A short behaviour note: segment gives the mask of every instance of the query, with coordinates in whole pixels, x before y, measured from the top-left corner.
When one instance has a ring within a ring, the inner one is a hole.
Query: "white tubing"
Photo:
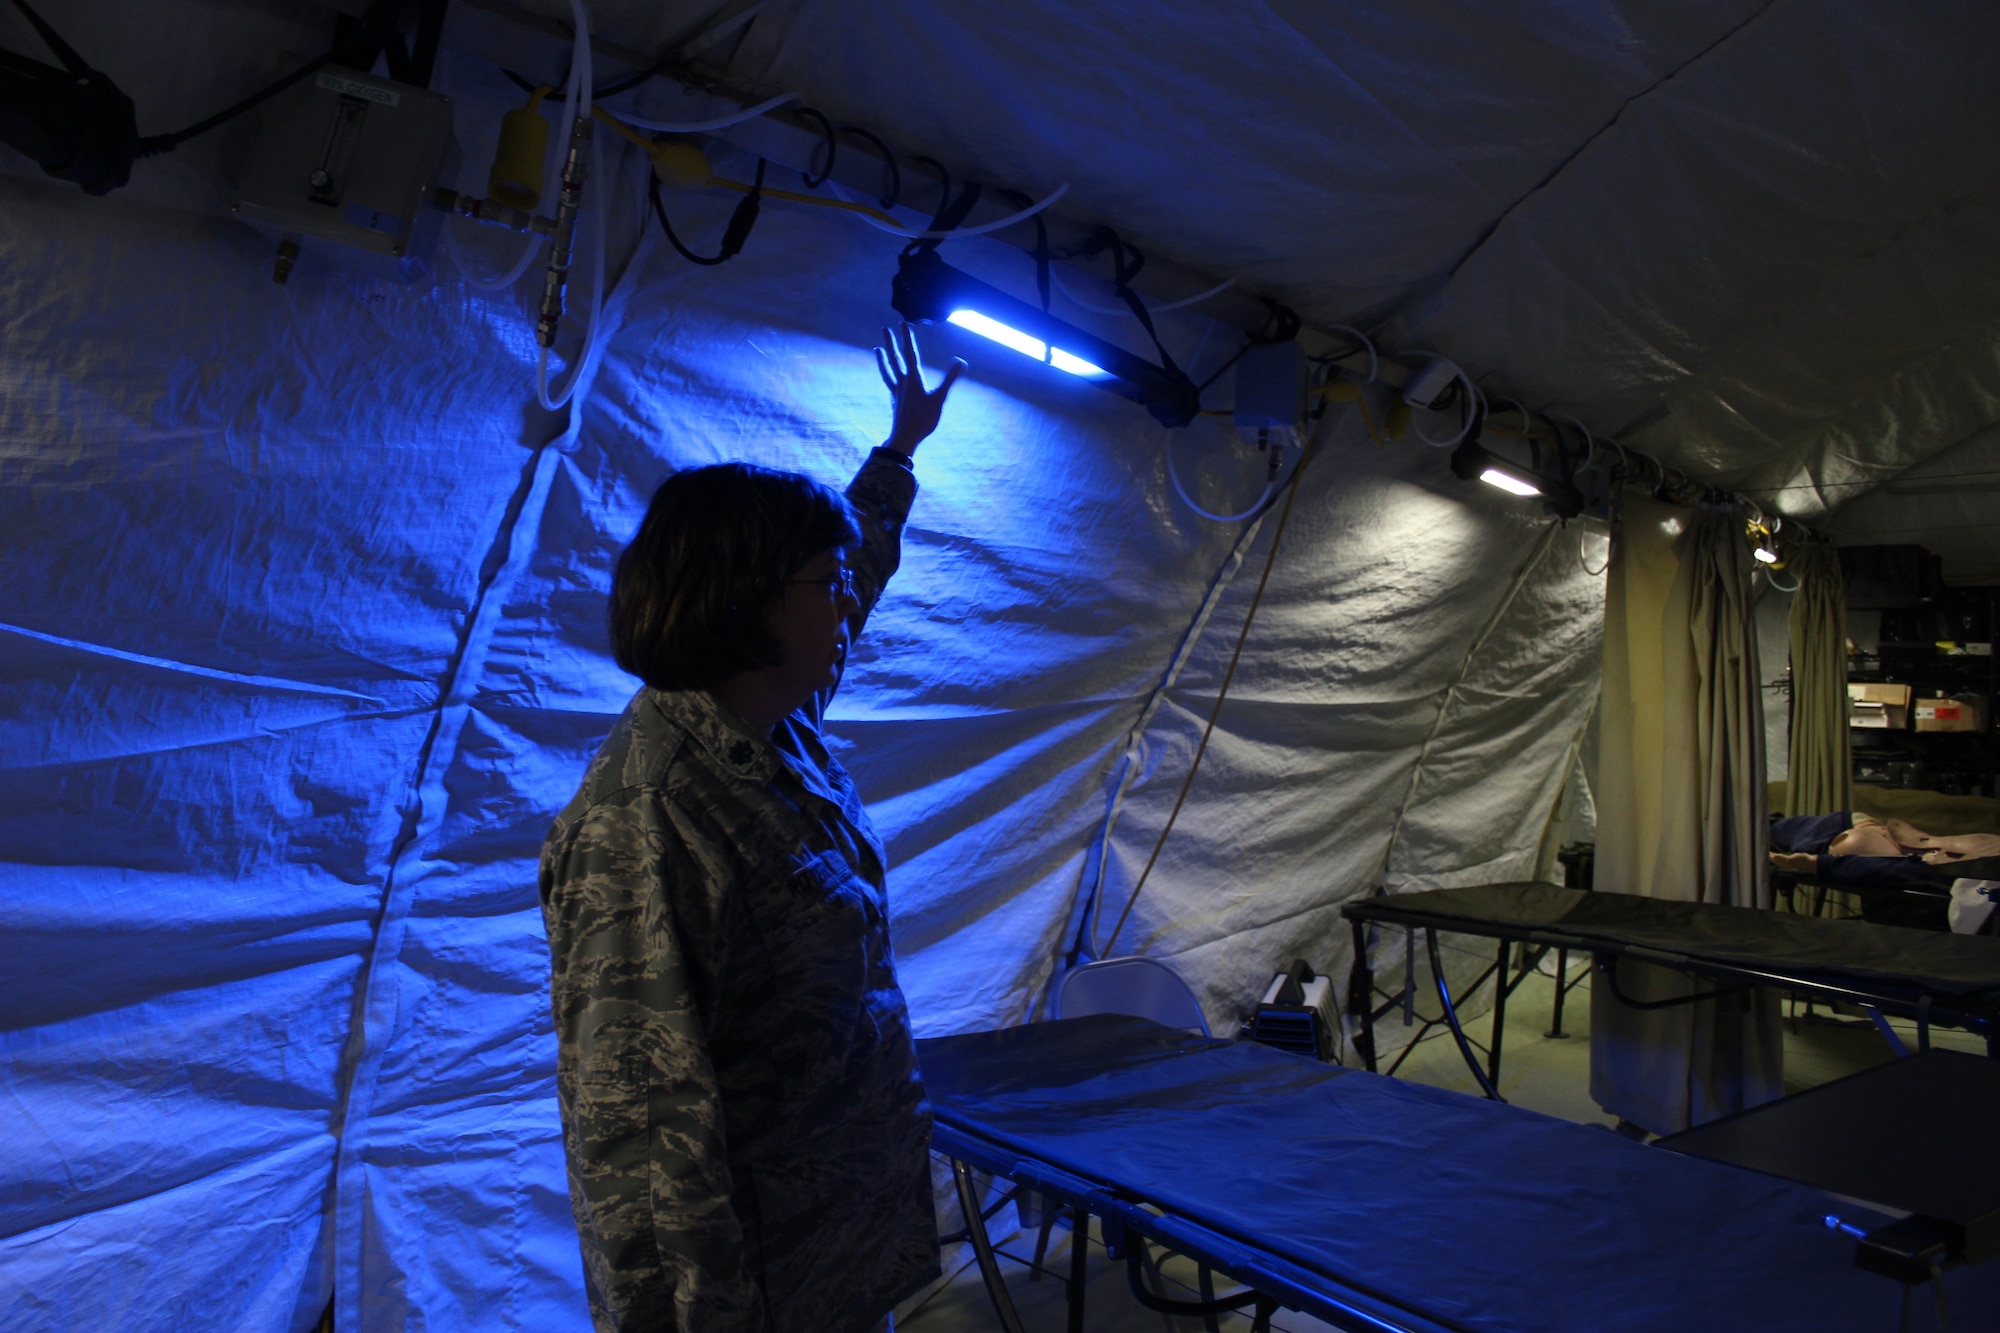
[[[1377,380],[1379,368],[1379,360],[1375,344],[1368,336],[1352,326],[1335,324],[1326,326],[1331,330],[1348,333],[1362,342],[1367,352],[1369,360],[1369,368],[1367,382],[1372,383]]]
[[[1174,461],[1173,447],[1175,428],[1167,428],[1164,433],[1164,444],[1168,474],[1176,494],[1196,514],[1206,519],[1220,523],[1237,522],[1258,513],[1270,499],[1277,486],[1277,479],[1273,475],[1256,501],[1249,507],[1236,514],[1230,515],[1217,514],[1196,503],[1190,496],[1179,477]]]
[[[623,112],[619,112],[619,119],[628,125],[661,133],[705,133],[732,127],[761,116],[776,108],[792,102],[802,100],[802,94],[786,93],[728,115],[708,120],[692,122],[675,122],[652,120]]]
[[[479,271],[477,264],[465,249],[455,230],[455,215],[446,220],[445,233],[446,248],[467,285],[480,290],[502,290],[512,288],[529,267],[545,239],[532,233],[518,260],[505,273],[495,276]]]
[[[569,402],[588,373],[600,350],[603,298],[605,285],[606,209],[601,203],[592,209],[593,219],[590,316],[584,339],[567,382],[558,394],[551,395],[548,384],[549,348],[539,348],[536,375],[536,394],[538,403],[546,410],[554,411]],[[574,405],[580,412],[581,402]]]
[[[1055,267],[1051,264],[1050,275],[1055,288],[1071,303],[1086,311],[1107,315],[1129,315],[1133,313],[1128,305],[1101,306],[1082,299],[1065,284]],[[1199,293],[1170,303],[1154,304],[1149,302],[1143,303],[1149,314],[1159,314],[1180,310],[1197,304],[1219,294],[1235,285],[1236,280],[1231,277]]]
[[[1464,371],[1454,362],[1447,362],[1452,368],[1455,378],[1465,386],[1467,395],[1461,414],[1461,424],[1455,433],[1445,439],[1436,439],[1425,433],[1420,425],[1414,426],[1415,433],[1422,442],[1432,447],[1442,449],[1455,447],[1469,431],[1484,401],[1483,396]]]
[[[593,246],[590,315],[583,342],[566,384],[558,393],[551,394],[548,379],[549,348],[539,348],[534,386],[538,403],[546,410],[554,411],[570,403],[597,351],[604,291],[605,205],[596,202],[591,208]],[[588,15],[583,0],[570,0],[575,36],[575,46],[568,83],[560,151],[566,155],[577,117],[590,115],[592,73]],[[605,177],[599,172],[597,190],[605,190]],[[580,412],[581,402],[575,404],[572,412]]]
[[[1065,182],[1044,198],[1017,212],[997,220],[976,226],[930,231],[911,231],[884,223],[866,214],[855,214],[878,229],[906,239],[919,240],[938,240],[975,237],[999,230],[1030,218],[1053,205],[1067,193],[1069,185]],[[858,202],[851,199],[835,185],[835,194],[848,202]]]

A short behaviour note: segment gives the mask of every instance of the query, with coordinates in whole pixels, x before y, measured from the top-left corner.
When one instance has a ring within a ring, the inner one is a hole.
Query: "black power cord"
[[[355,31],[322,55],[236,103],[179,131],[144,137],[138,140],[136,157],[147,158],[171,152],[185,142],[204,134],[266,102],[330,64],[380,50],[389,36],[402,7],[398,0],[385,0],[375,6]],[[23,0],[14,0],[24,8]]]
[[[701,256],[692,251],[676,234],[665,212],[658,175],[648,174],[648,195],[650,206],[668,240],[684,259],[701,266],[714,266],[728,261],[741,252],[759,216],[766,163],[760,158],[752,186],[732,213],[717,253],[712,256]]]

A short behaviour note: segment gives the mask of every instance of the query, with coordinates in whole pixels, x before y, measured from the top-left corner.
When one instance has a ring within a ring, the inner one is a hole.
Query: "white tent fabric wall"
[[[601,620],[610,560],[668,470],[737,456],[841,479],[887,424],[869,347],[884,317],[895,242],[847,220],[770,206],[743,259],[698,271],[649,240],[573,453],[537,452],[563,423],[525,407],[532,355],[523,299],[470,293],[447,263],[434,287],[357,276],[313,249],[286,289],[269,283],[269,242],[218,215],[227,135],[103,201],[7,161],[0,266],[9,321],[0,336],[0,522],[5,524],[0,731],[0,1141],[0,1306],[20,1329],[305,1329],[338,1279],[342,1329],[585,1327],[560,1154],[533,858],[546,823],[633,686],[606,658]],[[1116,755],[1236,535],[1169,501],[1158,429],[1131,404],[987,353],[924,453],[904,564],[858,653],[832,724],[888,843],[902,975],[923,1032],[964,1030],[1023,1018],[1065,945]],[[1216,742],[1128,938],[1186,971],[1225,1023],[1272,967],[1300,953],[1333,968],[1345,943],[1335,903],[1374,884],[1416,754],[1435,731],[1390,870],[1398,888],[1513,875],[1530,867],[1570,744],[1589,711],[1598,584],[1581,570],[1518,506],[1445,477],[1442,455],[1410,443],[1381,454],[1346,420],[1309,473]],[[1114,908],[1170,801],[1263,556],[1254,546],[1155,726],[1115,844],[1105,903]],[[1205,495],[1255,494],[1256,454],[1183,442]],[[125,82],[164,122],[209,109],[160,68]],[[452,86],[469,145],[504,104],[489,75]],[[251,23],[187,31],[214,51],[265,52],[291,35]],[[966,245],[957,261],[1025,278],[1020,256]],[[689,230],[712,236],[726,204],[688,205]],[[1202,341],[1191,316],[1165,330],[1179,351]]]

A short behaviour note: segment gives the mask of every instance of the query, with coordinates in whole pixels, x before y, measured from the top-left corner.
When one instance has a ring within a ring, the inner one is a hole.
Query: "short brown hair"
[[[613,651],[619,666],[658,689],[715,689],[740,672],[781,663],[782,652],[765,619],[787,580],[817,553],[859,541],[860,533],[851,507],[839,492],[805,475],[734,462],[678,472],[658,488],[636,535],[620,556],[612,580],[609,619]]]

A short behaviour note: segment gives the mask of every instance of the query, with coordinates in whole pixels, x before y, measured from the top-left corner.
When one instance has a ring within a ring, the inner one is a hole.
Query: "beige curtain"
[[[1790,613],[1792,680],[1792,712],[1786,804],[1791,814],[1816,814],[1852,810],[1853,802],[1847,692],[1847,665],[1843,585],[1836,549],[1817,543],[1798,549],[1787,564],[1798,585]]]
[[[1630,497],[1620,502],[1617,549],[1608,575],[1598,770],[1592,777],[1598,820],[1595,884],[1600,891],[1768,908],[1763,738],[1756,639],[1748,598],[1751,561],[1739,519]],[[1656,1010],[1636,1009],[1615,999],[1599,975],[1592,992],[1592,1095],[1606,1110],[1655,1133],[1670,1133],[1774,1098],[1782,1094],[1782,1044],[1776,995],[1754,992]],[[1619,989],[1630,999],[1647,1002],[1693,995],[1714,987],[1665,969],[1627,962],[1618,965]]]

